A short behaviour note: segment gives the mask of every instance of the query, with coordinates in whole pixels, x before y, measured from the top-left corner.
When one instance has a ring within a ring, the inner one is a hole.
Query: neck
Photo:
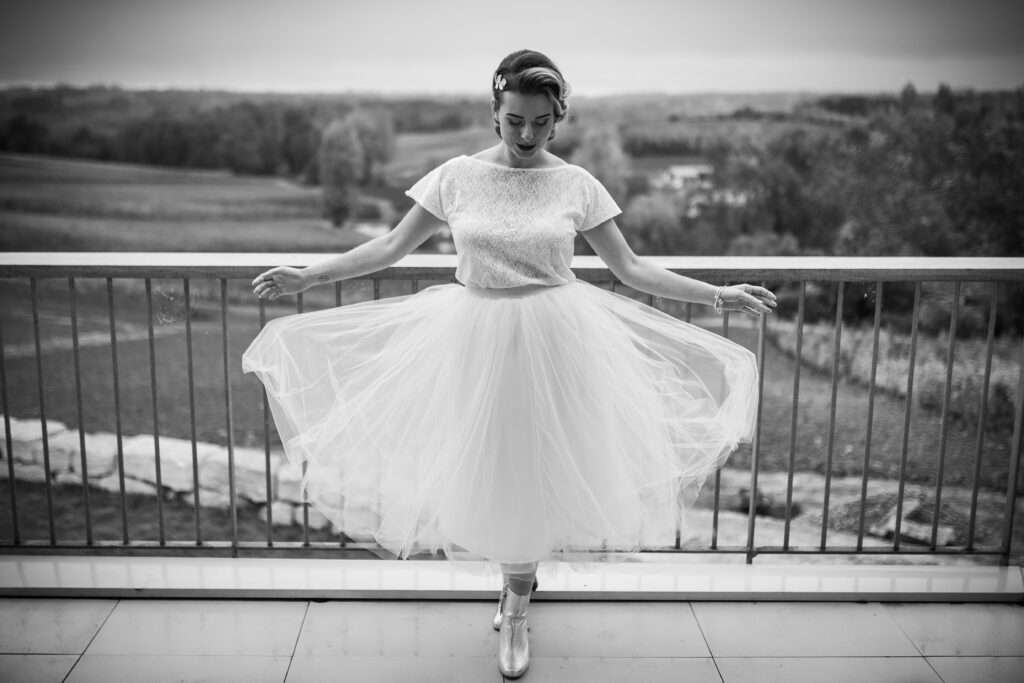
[[[525,160],[514,155],[505,144],[501,144],[497,152],[497,160],[501,163],[513,168],[528,168],[539,167],[545,165],[546,161],[543,155],[543,150],[537,154],[535,159]]]

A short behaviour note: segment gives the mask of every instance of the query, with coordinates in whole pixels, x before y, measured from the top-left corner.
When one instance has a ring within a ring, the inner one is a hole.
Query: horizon
[[[0,84],[1,88],[112,85],[128,90],[201,90],[261,94],[412,96],[489,96],[488,84],[501,56],[525,46],[548,54],[565,74],[573,93],[580,96],[798,93],[821,94],[891,93],[912,82],[918,91],[934,91],[942,82],[955,90],[1012,90],[1024,85],[1024,45],[1015,28],[1024,24],[1024,4],[1006,0],[977,0],[966,6],[956,0],[777,0],[769,6],[736,0],[722,0],[711,7],[695,0],[644,0],[599,8],[572,3],[553,6],[538,0],[521,0],[508,9],[480,6],[471,0],[450,0],[427,7],[409,0],[381,0],[369,6],[344,1],[312,0],[287,5],[269,0],[251,0],[241,13],[230,0],[189,0],[173,5],[125,0],[16,0],[5,4],[5,21],[0,30]]]

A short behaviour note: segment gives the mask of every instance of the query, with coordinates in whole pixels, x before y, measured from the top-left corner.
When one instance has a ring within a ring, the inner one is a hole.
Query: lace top
[[[433,215],[449,224],[457,255],[456,280],[465,285],[488,288],[505,288],[533,284],[567,284],[577,279],[570,269],[576,232],[593,228],[622,212],[603,185],[584,168],[573,164],[541,168],[514,168],[460,154],[448,160],[425,175],[405,193]]]

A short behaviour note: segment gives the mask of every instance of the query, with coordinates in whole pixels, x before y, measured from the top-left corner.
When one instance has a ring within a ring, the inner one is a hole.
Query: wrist
[[[722,298],[722,294],[725,288],[724,286],[713,286],[711,292],[711,300],[709,305],[713,307],[716,312],[721,313],[723,301]]]
[[[316,274],[312,271],[310,266],[309,266],[299,269],[300,283],[301,291],[305,291],[314,285],[317,280]]]

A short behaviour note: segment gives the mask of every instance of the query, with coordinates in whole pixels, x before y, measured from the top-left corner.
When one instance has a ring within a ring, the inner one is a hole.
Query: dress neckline
[[[541,167],[514,167],[508,166],[495,162],[464,154],[460,156],[492,167],[514,171],[552,171],[571,167],[573,164],[567,163],[555,166]]]

